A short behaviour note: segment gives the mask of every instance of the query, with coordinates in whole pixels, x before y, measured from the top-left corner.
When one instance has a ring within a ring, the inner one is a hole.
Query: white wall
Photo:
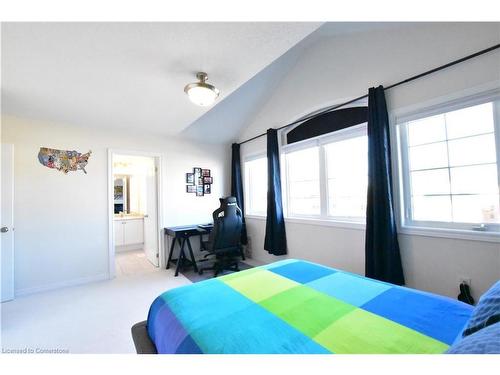
[[[228,191],[230,149],[219,146],[212,147],[163,137],[83,128],[4,116],[2,120],[2,143],[14,143],[15,151],[15,286],[16,294],[29,293],[71,284],[105,278],[108,276],[108,148],[162,153],[164,157],[163,174],[163,222],[160,227],[208,222],[214,209],[219,206],[218,198]],[[37,157],[40,146],[82,152],[93,150],[85,174],[81,171],[71,172],[66,175],[59,171],[42,166]],[[185,173],[191,171],[194,166],[212,169],[214,182],[211,195],[200,197],[185,192]]]
[[[263,249],[265,234],[265,218],[246,218],[247,231],[250,239],[252,258],[264,263],[274,262],[278,260],[289,258],[298,258],[320,263],[328,266],[364,275],[364,230],[360,230],[345,228],[334,228],[330,226],[311,224],[294,223],[292,219],[286,219],[286,229],[288,252],[287,256],[273,256]]]
[[[398,30],[386,30],[324,38],[305,52],[252,122],[239,136],[240,141],[263,132],[268,128],[281,126],[317,109],[362,95],[367,92],[368,87],[381,84],[388,85],[490,46],[500,42],[500,23],[451,23],[444,23],[413,26]],[[417,288],[456,297],[459,277],[466,276],[472,278],[472,292],[477,297],[500,277],[500,245],[496,243],[406,235],[400,235],[400,244],[407,285]],[[392,112],[462,92],[483,85],[500,84],[500,53],[496,51],[387,92],[388,110]],[[288,257],[303,258],[362,274],[364,273],[364,230],[340,228],[296,223],[289,220],[286,225],[289,251]],[[254,258],[264,262],[278,260],[263,250],[265,221],[248,218],[247,223]],[[242,145],[242,157],[265,150],[265,138]]]

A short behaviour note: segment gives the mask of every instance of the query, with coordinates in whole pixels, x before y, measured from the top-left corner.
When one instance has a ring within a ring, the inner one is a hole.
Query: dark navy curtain
[[[241,172],[240,149],[240,145],[235,142],[232,146],[232,153],[231,176],[231,195],[235,197],[238,205],[242,212],[243,216],[242,218],[243,222],[243,226],[242,230],[241,239],[242,244],[247,244],[248,241],[247,236],[246,226],[245,225],[244,208],[243,185]]]
[[[266,225],[266,231],[264,248],[271,254],[276,255],[283,255],[287,253],[286,244],[286,238],[284,217],[283,212],[281,188],[280,159],[279,151],[277,130],[273,129],[268,129],[267,134],[267,152],[268,174],[267,212]]]
[[[365,251],[365,276],[399,285],[404,285],[404,278],[397,235],[393,204],[391,177],[391,158],[389,136],[389,123],[383,86],[369,89],[368,112],[368,182],[366,228]]]

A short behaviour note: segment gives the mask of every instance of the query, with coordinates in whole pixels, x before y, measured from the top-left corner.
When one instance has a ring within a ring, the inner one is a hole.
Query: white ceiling
[[[142,129],[147,132],[169,135],[179,133],[210,109],[193,105],[182,91],[187,83],[194,82],[196,71],[207,71],[210,82],[221,90],[219,102],[320,26],[320,23],[2,23],[2,113],[6,114],[89,127],[103,127],[121,129]]]

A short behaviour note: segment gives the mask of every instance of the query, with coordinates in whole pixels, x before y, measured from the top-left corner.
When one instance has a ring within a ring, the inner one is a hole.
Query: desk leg
[[[191,259],[193,266],[195,272],[198,272],[197,264],[196,263],[193,252],[190,242],[189,238],[187,238],[187,243]]]
[[[166,265],[166,269],[169,269],[175,245],[176,239],[176,237],[172,237],[172,242],[171,244],[169,253]]]
[[[175,276],[177,277],[179,273],[180,266],[183,260],[184,257],[185,259],[184,249],[186,238],[182,238],[179,255],[177,261],[176,265]]]

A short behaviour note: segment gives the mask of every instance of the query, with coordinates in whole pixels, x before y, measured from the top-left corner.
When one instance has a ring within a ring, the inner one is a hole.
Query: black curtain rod
[[[497,44],[490,47],[446,64],[424,72],[388,86],[383,89],[387,90],[401,85],[431,74],[468,60],[487,53],[500,48],[500,44]],[[276,130],[280,130],[311,119],[324,114],[335,110],[339,108],[357,101],[368,97],[368,93],[364,95],[355,98],[341,104],[331,106],[309,115],[286,125],[276,128]],[[241,145],[266,135],[268,133],[263,133],[238,143]]]

